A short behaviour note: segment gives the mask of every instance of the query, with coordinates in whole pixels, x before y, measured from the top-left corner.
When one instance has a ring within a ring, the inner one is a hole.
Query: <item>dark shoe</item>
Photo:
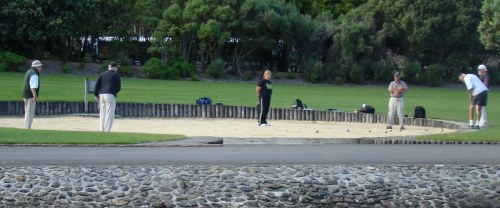
[[[478,125],[474,126],[477,128],[475,129],[480,129],[480,126]]]
[[[471,129],[475,129],[475,126],[474,125],[470,125],[469,128]]]
[[[392,129],[392,127],[391,126],[387,126],[386,129]]]
[[[400,127],[400,130],[405,130],[405,127]]]

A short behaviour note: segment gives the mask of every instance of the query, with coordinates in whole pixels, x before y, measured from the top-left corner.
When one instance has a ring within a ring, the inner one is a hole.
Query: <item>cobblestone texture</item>
[[[53,207],[274,207],[473,207],[500,207],[500,165],[481,165],[473,166],[451,165],[380,165],[376,166],[338,165],[327,166],[305,165],[285,165],[271,166],[163,166],[159,167],[139,166],[39,167],[0,167],[0,207],[36,206]]]

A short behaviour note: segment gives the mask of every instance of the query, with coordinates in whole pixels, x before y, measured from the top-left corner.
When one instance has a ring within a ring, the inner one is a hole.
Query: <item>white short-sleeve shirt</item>
[[[29,84],[31,89],[32,88],[37,89],[39,84],[38,79],[39,78],[38,75],[35,74],[31,76],[30,79]]]
[[[472,74],[466,74],[464,78],[464,82],[468,91],[472,89],[472,96],[475,96],[480,93],[484,91],[488,90],[488,89],[484,84],[476,75]]]

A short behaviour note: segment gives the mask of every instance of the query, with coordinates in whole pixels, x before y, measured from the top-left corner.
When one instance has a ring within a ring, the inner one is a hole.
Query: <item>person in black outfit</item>
[[[270,70],[266,70],[264,73],[263,78],[258,83],[256,89],[257,95],[258,93],[259,103],[259,126],[269,126],[271,125],[267,123],[267,115],[269,111],[272,93],[272,83],[270,79],[271,79],[272,74]]]
[[[95,85],[95,93],[94,93],[96,101],[99,103],[100,117],[100,130],[110,132],[113,122],[115,113],[116,102],[116,98],[118,93],[121,89],[121,79],[117,72],[118,70],[117,64],[115,62],[111,62],[108,67],[109,70],[100,74],[98,79]]]

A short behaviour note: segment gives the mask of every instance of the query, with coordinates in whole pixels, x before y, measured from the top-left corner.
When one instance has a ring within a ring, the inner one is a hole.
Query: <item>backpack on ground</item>
[[[201,97],[203,98],[199,98],[196,100],[196,104],[200,105],[201,104],[205,104],[209,105],[213,102],[212,101],[210,98],[206,97]]]
[[[373,114],[375,113],[375,109],[371,106],[368,105],[364,107],[362,111],[364,113]]]
[[[308,107],[304,104],[303,103],[300,99],[296,99],[293,105],[292,104],[292,109],[304,109]]]
[[[426,118],[426,111],[424,107],[422,106],[416,106],[415,108],[414,115],[414,119],[417,118]]]

